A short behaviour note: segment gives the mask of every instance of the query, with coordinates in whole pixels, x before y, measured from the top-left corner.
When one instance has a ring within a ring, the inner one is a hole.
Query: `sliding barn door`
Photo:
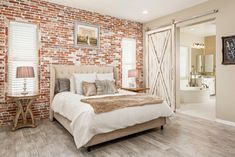
[[[174,26],[171,26],[163,28],[147,32],[146,35],[146,51],[147,49],[146,56],[146,61],[147,65],[146,70],[147,70],[146,75],[146,86],[150,88],[149,93],[150,94],[160,97],[166,101],[173,110],[175,110],[175,66],[176,68],[175,61],[175,31]]]

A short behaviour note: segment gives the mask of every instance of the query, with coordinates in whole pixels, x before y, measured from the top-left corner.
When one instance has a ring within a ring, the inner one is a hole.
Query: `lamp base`
[[[29,93],[25,91],[24,91],[20,93],[23,95],[27,95]]]
[[[26,84],[26,78],[24,78],[23,88],[23,92],[20,94],[25,95],[27,95],[29,93],[25,90],[27,89]]]

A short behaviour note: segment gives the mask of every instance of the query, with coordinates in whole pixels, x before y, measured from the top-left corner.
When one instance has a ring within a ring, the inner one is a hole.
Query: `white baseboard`
[[[220,119],[216,119],[216,122],[228,125],[233,126],[235,127],[235,122],[228,121]]]

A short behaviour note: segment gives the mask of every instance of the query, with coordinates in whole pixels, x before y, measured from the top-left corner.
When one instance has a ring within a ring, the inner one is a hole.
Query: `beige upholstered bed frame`
[[[116,68],[109,66],[103,66],[85,65],[81,65],[77,66],[73,65],[51,65],[50,68],[50,104],[51,104],[54,97],[55,79],[58,78],[69,78],[71,77],[73,73],[90,73],[94,72],[99,73],[114,73],[114,78],[116,79],[118,78],[117,73],[118,75]],[[163,128],[163,127],[166,123],[167,118],[163,117],[162,117],[140,124],[139,124],[122,129],[119,129],[108,133],[104,133],[96,135],[83,147],[88,147],[101,143],[115,139],[129,135],[143,131],[159,127]],[[70,125],[71,121],[61,115],[57,113],[54,113],[52,109],[50,107],[50,120],[56,119],[72,136],[73,134],[70,127]]]

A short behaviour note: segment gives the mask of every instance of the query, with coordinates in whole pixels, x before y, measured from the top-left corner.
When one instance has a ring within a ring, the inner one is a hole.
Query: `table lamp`
[[[27,95],[28,94],[26,85],[27,85],[26,79],[29,78],[34,78],[35,76],[34,72],[34,68],[30,66],[20,66],[22,67],[17,67],[16,76],[16,78],[24,78],[23,88],[23,92],[20,94],[25,95]]]
[[[129,87],[135,88],[136,86],[136,79],[138,76],[138,70],[134,69],[130,69],[132,70],[128,70],[128,78],[134,78],[134,83],[129,83]]]

